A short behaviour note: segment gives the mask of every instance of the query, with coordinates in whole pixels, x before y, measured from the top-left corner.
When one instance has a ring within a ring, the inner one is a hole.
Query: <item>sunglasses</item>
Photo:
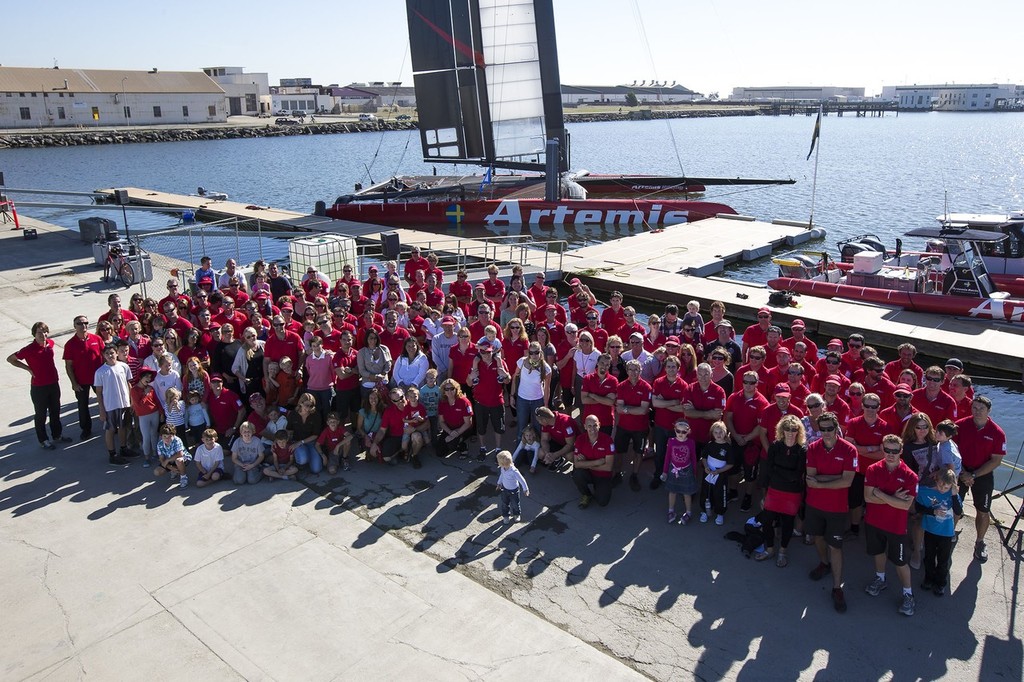
[[[828,359],[830,360],[826,360],[826,364],[835,365],[841,364],[840,363],[840,361],[835,359]]]
[[[684,435],[690,433],[690,429],[675,429],[675,433],[677,434]]]
[[[935,383],[940,383],[944,380],[943,379],[942,377],[935,378],[937,377],[926,377],[926,381],[928,382]]]
[[[887,454],[901,454],[901,450],[899,449],[883,448],[883,451]]]
[[[847,394],[852,397],[862,397],[864,394],[860,392],[851,392]]]
[[[624,347],[620,345],[613,345],[611,346],[607,346],[607,348],[612,349],[621,349]]]
[[[691,332],[691,334],[694,330],[694,328],[692,327],[684,327],[683,330],[685,332]]]
[[[862,407],[865,409],[877,409],[879,408],[879,404],[870,404],[862,403]]]
[[[273,326],[276,328],[282,328],[286,325],[283,323],[273,323]]]
[[[792,375],[794,376],[802,374],[802,372],[798,370],[789,370],[787,374]]]
[[[789,433],[795,433],[799,432],[799,429],[795,427],[783,427],[782,431]]]
[[[529,350],[529,355],[539,355],[541,351],[537,350],[531,350],[530,352]]]
[[[598,318],[595,316],[588,316],[585,318],[589,321],[596,321]]]
[[[863,344],[857,343],[850,343],[848,344],[851,349],[858,349],[863,347]]]
[[[763,355],[751,355],[749,356],[751,360],[762,360],[766,357]]]
[[[828,433],[836,431],[836,426],[830,426],[826,427],[819,425],[819,431],[823,433]]]
[[[712,356],[712,360],[715,361],[725,362],[725,357],[719,356]],[[684,353],[684,355],[689,355],[689,353]]]
[[[755,385],[758,383],[755,379],[755,381],[751,381],[745,380],[743,382],[744,385]]]
[[[764,314],[759,314],[758,317],[760,319],[766,319],[770,318],[770,315]]]
[[[817,403],[815,404],[807,404],[808,409],[818,409],[823,407],[823,404]]]

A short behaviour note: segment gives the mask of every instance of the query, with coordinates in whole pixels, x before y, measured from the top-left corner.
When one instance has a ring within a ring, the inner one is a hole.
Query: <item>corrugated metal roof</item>
[[[118,70],[67,69],[12,67],[0,67],[0,92],[42,92],[63,91],[67,79],[67,90],[71,92],[130,93],[223,93],[222,88],[203,72],[159,71],[155,72]]]

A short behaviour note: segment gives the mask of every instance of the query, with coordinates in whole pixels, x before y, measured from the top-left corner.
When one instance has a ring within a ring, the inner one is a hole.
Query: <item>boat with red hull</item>
[[[997,322],[1024,323],[1024,298],[1013,298],[1009,292],[996,290],[979,252],[978,245],[994,243],[1007,238],[1003,234],[978,230],[939,228],[922,228],[909,232],[908,236],[929,238],[928,251],[906,254],[898,252],[888,260],[883,253],[868,251],[857,253],[852,267],[831,262],[827,255],[817,260],[804,254],[793,254],[773,259],[780,268],[780,276],[769,281],[768,286],[774,290],[825,298],[835,298],[900,307],[911,311],[954,316]]]
[[[690,222],[736,211],[724,204],[691,199],[690,194],[703,192],[708,185],[792,184],[794,180],[764,180],[737,178],[695,178],[648,175],[569,172],[569,136],[564,123],[552,0],[407,0],[406,5],[418,124],[423,160],[429,163],[469,164],[488,169],[485,175],[399,177],[338,198],[332,206],[319,206],[315,212],[330,218],[391,225],[444,226],[455,224],[494,226],[537,225],[606,225],[629,224],[657,227]],[[608,198],[588,199],[588,191]]]

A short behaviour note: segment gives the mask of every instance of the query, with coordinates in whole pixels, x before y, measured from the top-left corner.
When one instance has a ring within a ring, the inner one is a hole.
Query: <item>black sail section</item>
[[[407,15],[423,158],[428,161],[466,162],[487,165],[494,157],[484,69],[485,62],[481,44],[478,7],[475,0],[407,0]]]
[[[566,138],[563,121],[552,0],[407,0],[407,13],[423,155],[426,161],[468,162],[502,168],[544,170],[547,139],[558,139],[560,152],[559,169],[568,169]]]

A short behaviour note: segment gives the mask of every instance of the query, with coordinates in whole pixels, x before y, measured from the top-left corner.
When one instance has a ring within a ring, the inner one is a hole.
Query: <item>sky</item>
[[[971,2],[940,0],[859,0],[855,2],[712,0],[554,0],[561,82],[576,85],[612,85],[654,80],[676,82],[698,92],[727,96],[734,87],[793,85],[864,87],[867,95],[879,94],[883,85],[950,83],[1024,83],[1024,63],[1015,33],[1024,23],[1024,0],[978,0]],[[75,0],[51,0],[47,2],[5,2],[0,64],[7,66],[118,69],[198,70],[208,66],[243,66],[249,72],[268,72],[272,86],[281,78],[308,77],[323,85],[367,81],[399,81],[412,85],[403,0],[177,0],[165,4],[111,0],[91,4]]]

